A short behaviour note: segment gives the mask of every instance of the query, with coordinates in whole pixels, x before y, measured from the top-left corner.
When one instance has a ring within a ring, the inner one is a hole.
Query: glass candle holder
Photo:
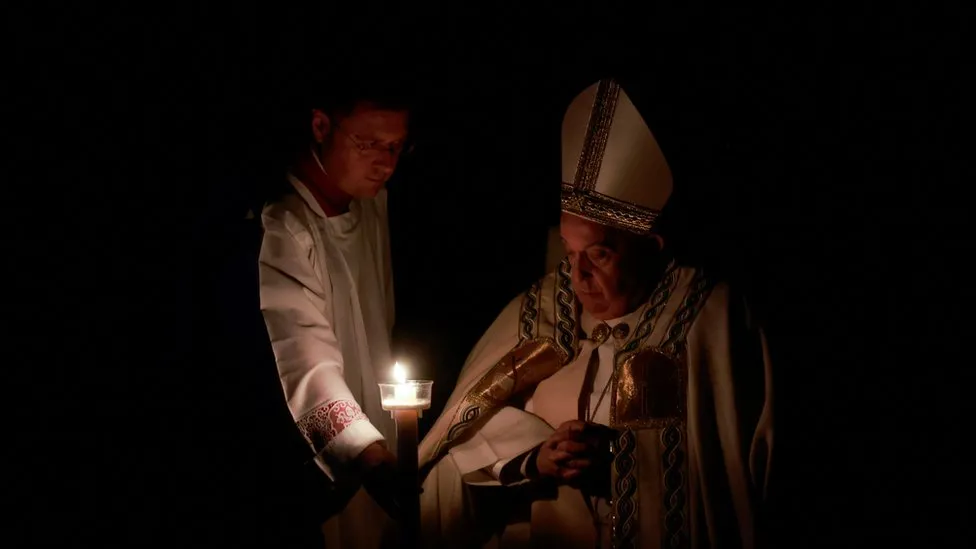
[[[429,408],[431,403],[432,381],[428,380],[408,380],[403,382],[393,383],[378,383],[382,408],[387,411],[408,410],[424,410]]]

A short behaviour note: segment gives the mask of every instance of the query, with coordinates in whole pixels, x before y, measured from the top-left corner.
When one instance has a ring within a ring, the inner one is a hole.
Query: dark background
[[[435,405],[422,428],[435,418],[469,349],[505,303],[542,274],[547,228],[558,221],[559,129],[563,110],[574,95],[601,76],[618,77],[655,132],[675,174],[672,240],[687,261],[707,265],[747,290],[766,325],[777,370],[778,444],[776,515],[781,547],[914,543],[934,546],[957,542],[970,506],[972,470],[965,470],[970,359],[960,352],[969,338],[969,212],[961,153],[971,123],[962,74],[961,13],[854,4],[773,9],[627,7],[538,11],[488,5],[450,10],[338,9],[239,3],[225,7],[46,11],[9,18],[19,33],[15,113],[30,115],[12,150],[29,166],[15,186],[13,237],[26,251],[11,299],[17,310],[12,360],[25,413],[16,415],[27,440],[13,452],[33,465],[30,476],[17,475],[33,514],[21,530],[28,543],[48,538],[126,545],[300,546],[321,508],[318,477],[302,465],[306,451],[284,405],[257,304],[255,263],[261,228],[244,214],[259,207],[267,184],[282,177],[281,144],[303,77],[342,58],[372,72],[412,75],[425,93],[419,149],[389,184],[397,299],[396,348],[420,373],[435,379]]]

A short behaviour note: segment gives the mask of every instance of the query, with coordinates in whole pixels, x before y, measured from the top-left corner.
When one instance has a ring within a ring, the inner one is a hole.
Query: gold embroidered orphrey
[[[637,486],[639,452],[637,448],[638,432],[644,430],[659,430],[664,495],[663,510],[665,514],[662,535],[662,547],[686,547],[688,542],[685,515],[687,480],[685,471],[687,368],[685,342],[690,327],[711,291],[712,285],[699,269],[696,273],[664,334],[664,339],[659,346],[642,346],[642,342],[654,329],[648,326],[657,314],[653,305],[642,318],[638,327],[639,339],[632,340],[617,356],[617,368],[612,386],[610,426],[620,432],[612,447],[613,457],[612,473],[613,493],[611,520],[615,548],[637,548],[641,542],[640,536],[653,533],[639,533],[639,500]],[[674,288],[673,272],[668,273],[652,298],[652,302],[668,303]]]

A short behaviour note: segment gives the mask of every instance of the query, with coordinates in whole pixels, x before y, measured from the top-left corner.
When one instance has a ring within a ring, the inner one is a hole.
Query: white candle
[[[420,389],[420,385],[415,382],[411,383],[407,383],[407,376],[405,368],[397,362],[394,366],[393,371],[393,377],[396,383],[393,386],[393,395],[386,394],[381,403],[385,409],[414,409],[429,407],[429,399],[421,399],[418,393]]]
[[[399,383],[394,387],[394,400],[398,403],[404,403],[411,402],[416,400],[416,386]]]

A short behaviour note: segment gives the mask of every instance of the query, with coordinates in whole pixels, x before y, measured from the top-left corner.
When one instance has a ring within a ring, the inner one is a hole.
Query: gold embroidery
[[[536,334],[537,328],[537,321],[539,314],[539,297],[541,286],[541,282],[535,282],[523,296],[520,318],[519,344],[533,338]]]
[[[616,407],[619,378],[618,373],[619,368],[633,355],[641,351],[640,346],[646,343],[648,339],[655,329],[656,323],[666,307],[675,289],[679,277],[676,264],[673,259],[666,269],[661,281],[648,301],[649,305],[627,343],[615,355],[615,372],[611,379],[610,418],[610,425],[616,424],[617,411]]]
[[[685,513],[687,480],[686,475],[686,464],[684,443],[685,435],[685,426],[683,421],[675,420],[661,430],[660,441],[663,448],[662,461],[664,465],[663,478],[664,492],[664,518],[663,547],[678,548],[687,547],[687,525]]]
[[[565,352],[550,338],[536,338],[518,345],[498,361],[468,392],[457,407],[457,411],[445,438],[440,441],[433,454],[439,457],[446,449],[448,445],[456,440],[482,417],[507,403],[559,370],[569,359]]]
[[[591,109],[583,144],[577,165],[574,184],[579,190],[589,190],[593,189],[598,178],[620,91],[620,86],[614,80],[600,80]]]
[[[469,392],[466,399],[486,407],[496,407],[505,403],[524,391],[533,387],[554,373],[564,364],[568,357],[554,342],[550,337],[531,340],[518,346],[503,357]]]
[[[699,269],[688,286],[686,296],[678,310],[673,316],[671,322],[666,331],[667,339],[659,346],[665,353],[675,355],[683,348],[688,331],[711,292],[713,285],[703,271]]]
[[[614,548],[636,548],[639,534],[638,507],[639,501],[637,489],[637,440],[633,430],[623,430],[613,445],[613,480],[612,513],[611,517],[612,525],[612,542]]]
[[[620,364],[612,397],[614,411],[610,426],[617,429],[630,429],[663,428],[676,418],[683,418],[686,410],[686,397],[685,360],[673,358],[654,348],[648,348],[631,355]]]
[[[638,234],[649,234],[653,228],[660,211],[635,205],[592,190],[582,190],[563,182],[561,196],[561,206],[563,210],[600,223]]]
[[[568,257],[560,262],[556,275],[556,283],[554,288],[555,330],[556,343],[567,355],[566,363],[573,359],[578,351],[578,301],[573,290],[571,282],[571,269]]]

